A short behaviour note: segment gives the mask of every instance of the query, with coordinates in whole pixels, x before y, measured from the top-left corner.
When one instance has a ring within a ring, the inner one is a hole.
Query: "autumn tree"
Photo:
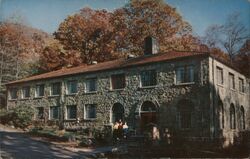
[[[126,52],[132,53],[138,55],[143,54],[143,44],[145,36],[154,36],[158,40],[161,52],[172,50],[185,50],[188,44],[192,43],[192,38],[191,33],[192,29],[190,25],[186,22],[176,10],[176,9],[170,6],[161,0],[145,0],[141,1],[135,0],[130,0],[130,2],[125,6],[119,9],[115,10],[113,15],[111,19],[111,22],[114,28],[114,38],[116,41],[116,49]]]
[[[4,90],[4,84],[12,80],[16,80],[30,75],[36,71],[33,66],[36,64],[39,58],[39,54],[43,48],[45,39],[50,37],[45,33],[37,30],[23,25],[21,24],[15,23],[1,22],[0,25],[0,84],[1,88],[0,91]]]
[[[61,44],[56,40],[51,40],[47,42],[46,46],[40,54],[39,63],[37,67],[41,74],[41,72],[46,72],[60,69],[64,67],[70,67],[80,65],[82,62],[80,57],[80,53],[76,51],[72,50],[66,50],[64,49],[62,44]]]
[[[73,15],[68,17],[65,21],[60,24],[58,31],[55,32],[55,38],[59,40],[65,47],[66,50],[74,50],[81,53],[81,58],[83,63],[89,63],[94,60],[102,62],[103,61],[113,59],[117,57],[114,52],[114,45],[115,41],[111,39],[113,28],[109,21],[111,14],[105,10],[93,10],[89,8],[83,8],[77,13]]]

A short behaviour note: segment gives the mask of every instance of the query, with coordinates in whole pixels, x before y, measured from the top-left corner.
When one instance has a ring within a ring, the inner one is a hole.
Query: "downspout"
[[[214,59],[212,56],[212,85],[211,83],[212,89],[212,108],[211,106],[212,112],[212,125],[213,127],[211,133],[212,131],[212,135],[211,136],[213,140],[215,137],[215,107],[214,109],[215,105],[215,79],[214,75],[215,77],[214,64]]]

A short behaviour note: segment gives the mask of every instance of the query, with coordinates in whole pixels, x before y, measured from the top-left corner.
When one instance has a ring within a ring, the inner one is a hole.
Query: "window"
[[[24,87],[22,89],[22,98],[24,99],[25,98],[29,98],[30,96],[30,87],[28,86]]]
[[[16,88],[11,88],[9,92],[10,98],[11,99],[17,99],[17,95],[18,89]]]
[[[67,94],[72,94],[77,93],[77,81],[75,80],[71,81],[68,81],[67,84]]]
[[[140,75],[141,79],[141,85],[142,87],[149,86],[153,86],[157,84],[157,80],[156,77],[157,75],[155,70],[148,70],[146,71],[142,71]]]
[[[218,67],[216,69],[217,83],[218,84],[224,85],[223,84],[223,72],[222,68]]]
[[[95,119],[96,117],[96,104],[89,104],[85,105],[85,119]]]
[[[51,106],[50,109],[50,120],[59,119],[59,106]]]
[[[125,88],[125,74],[115,74],[117,75],[112,75],[111,77],[112,89],[120,89]]]
[[[97,90],[97,83],[96,85],[97,79],[95,78],[89,78],[91,79],[87,79],[86,82],[86,92],[93,92]]]
[[[236,119],[235,112],[235,108],[233,104],[231,104],[230,107],[230,127],[231,129],[235,129],[236,127]]]
[[[179,119],[179,125],[181,129],[188,129],[192,127],[192,118],[193,106],[192,102],[191,102],[188,100],[181,100],[178,104],[179,117],[178,121]]]
[[[241,106],[240,111],[240,127],[243,131],[245,128],[245,111],[243,106]]]
[[[44,117],[44,107],[37,107],[37,117],[35,118],[39,119],[43,119]]]
[[[194,82],[194,70],[193,66],[184,66],[186,67],[181,67],[177,68],[176,73],[176,84],[187,83]]]
[[[40,97],[44,96],[44,84],[39,84],[41,85],[36,85],[36,90],[35,97]]]
[[[229,73],[229,86],[231,89],[235,89],[235,84],[234,75],[231,73]]]
[[[219,126],[222,130],[224,127],[224,109],[222,101],[219,101],[218,103],[218,107],[219,121]]]
[[[76,119],[76,106],[74,105],[70,105],[72,106],[67,106],[67,119]]]
[[[52,86],[51,91],[51,95],[59,95],[61,91],[61,83],[59,82],[55,83],[53,83]]]
[[[239,78],[239,91],[243,93],[244,91],[244,80],[241,78]]]

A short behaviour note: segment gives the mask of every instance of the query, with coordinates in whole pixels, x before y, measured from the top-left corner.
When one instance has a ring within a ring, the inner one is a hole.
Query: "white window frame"
[[[76,80],[69,80],[68,82],[67,80],[66,87],[66,91],[67,95],[77,94],[78,90],[78,81]],[[72,83],[75,82],[76,86],[76,92],[71,93],[73,92],[70,92],[70,87],[72,86],[71,83]]]
[[[45,84],[37,84],[35,90],[35,96],[36,98],[43,97],[45,93],[44,90],[45,92]],[[43,95],[41,96],[39,92],[40,92],[41,86],[43,86]]]
[[[93,93],[97,92],[97,87],[98,79],[95,77],[91,78],[87,78],[85,81],[85,93]],[[95,90],[92,91],[88,90],[88,82],[93,81],[94,79],[95,83]]]
[[[97,111],[96,113],[97,108],[97,104],[85,104],[84,107],[84,119],[87,120],[96,120],[97,118]],[[89,106],[94,106],[95,108],[95,116],[96,117],[92,118],[87,117],[88,111],[87,113],[87,108],[86,107]]]

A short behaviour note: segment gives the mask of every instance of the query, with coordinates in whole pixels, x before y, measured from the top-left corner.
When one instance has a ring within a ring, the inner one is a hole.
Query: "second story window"
[[[157,75],[155,70],[146,70],[148,71],[143,71],[140,73],[141,81],[141,85],[142,87],[149,86],[155,86],[157,83],[157,78],[156,80]]]
[[[216,69],[217,83],[218,84],[223,85],[223,72],[222,68],[218,67]]]
[[[244,80],[241,78],[239,78],[239,91],[243,93],[244,91]]]
[[[16,88],[11,88],[9,92],[9,99],[17,99],[18,96],[17,95],[18,89]]]
[[[22,98],[29,98],[30,96],[30,86],[25,86],[27,87],[23,87],[22,90]]]
[[[229,73],[229,88],[234,89],[235,89],[235,80],[234,75],[235,74]]]
[[[41,85],[36,85],[36,88],[35,97],[40,97],[44,96],[44,84],[39,84]]]
[[[194,70],[193,66],[186,66],[184,67],[178,67],[176,70],[176,84],[187,83],[195,82],[194,81]]]
[[[112,75],[111,77],[112,89],[121,89],[125,88],[125,74],[115,74],[117,75]]]
[[[88,93],[89,92],[93,92],[97,91],[97,79],[95,78],[89,78],[91,79],[87,79],[86,82],[86,90],[84,90]]]
[[[51,95],[60,95],[61,89],[61,83],[59,82],[55,82],[57,83],[52,83],[51,90]]]
[[[68,81],[67,84],[67,94],[73,94],[77,93],[77,81],[75,80],[71,80],[73,81]]]

